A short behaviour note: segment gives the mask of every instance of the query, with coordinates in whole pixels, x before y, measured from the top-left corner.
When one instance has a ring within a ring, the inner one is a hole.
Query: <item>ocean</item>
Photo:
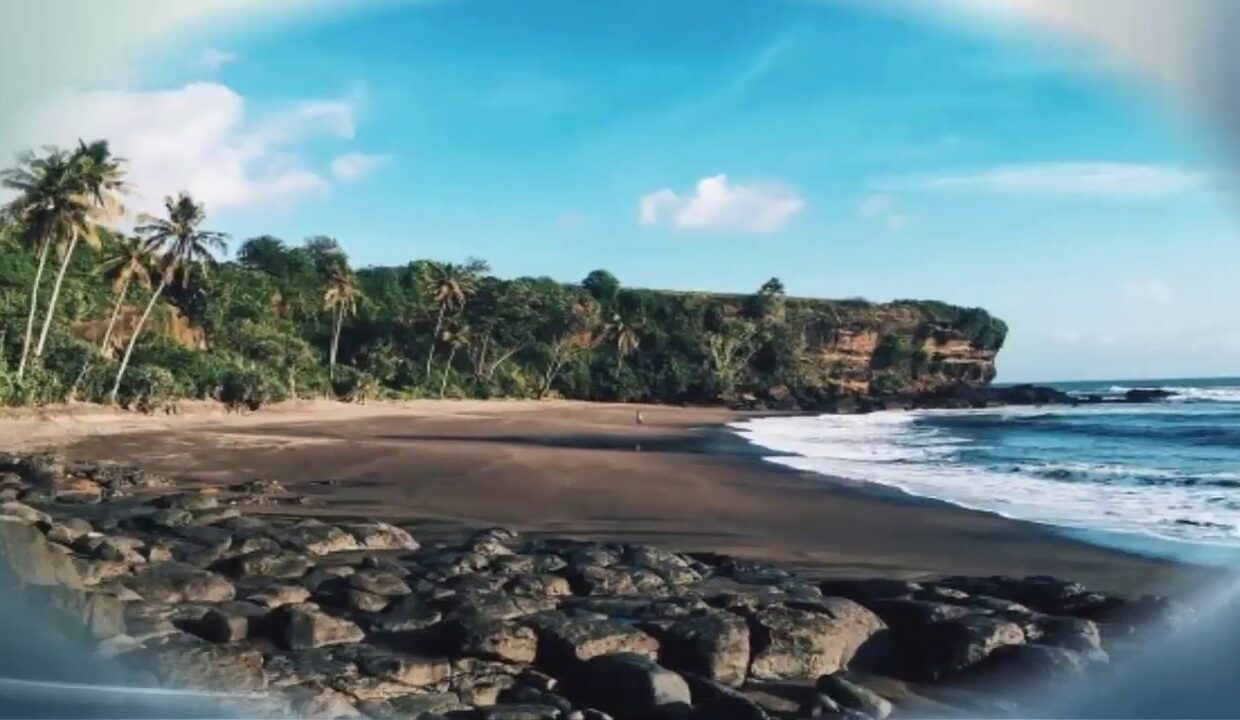
[[[1240,378],[1045,383],[1069,393],[1115,395],[1133,388],[1163,388],[1177,395],[1156,403],[879,412],[865,415],[790,416],[759,418],[736,423],[731,426],[745,439],[772,452],[768,461],[828,476],[881,485],[915,495],[1049,526],[1085,541],[1185,561],[1240,566]]]

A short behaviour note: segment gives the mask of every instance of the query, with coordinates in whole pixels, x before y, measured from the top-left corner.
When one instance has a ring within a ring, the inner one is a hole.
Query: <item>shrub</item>
[[[118,394],[118,402],[124,407],[146,413],[154,412],[165,407],[169,402],[177,397],[177,382],[171,371],[163,367],[154,365],[139,365],[128,369],[121,383]]]
[[[280,380],[269,372],[259,369],[235,367],[225,372],[222,379],[218,399],[232,409],[246,408],[250,410],[256,410],[267,404],[285,399],[288,393]]]
[[[336,377],[332,385],[335,396],[343,401],[363,403],[367,400],[379,397],[382,388],[374,376],[350,366],[336,366]]]

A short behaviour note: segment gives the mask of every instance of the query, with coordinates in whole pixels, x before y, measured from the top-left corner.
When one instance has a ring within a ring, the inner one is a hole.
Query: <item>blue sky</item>
[[[701,1],[440,0],[387,4],[237,32],[218,27],[145,53],[121,83],[67,89],[32,116],[26,142],[56,141],[55,132],[116,135],[148,197],[188,186],[207,201],[214,226],[240,239],[265,232],[296,241],[312,233],[336,236],[359,265],[478,256],[504,276],[539,274],[573,281],[602,266],[633,286],[744,291],[776,275],[797,295],[932,298],[989,308],[1013,327],[1000,362],[1001,380],[1240,374],[1240,292],[1230,278],[1240,259],[1233,210],[1212,179],[1214,152],[1200,131],[1134,82],[1102,73],[1092,56],[1051,45],[847,3],[778,0]]]

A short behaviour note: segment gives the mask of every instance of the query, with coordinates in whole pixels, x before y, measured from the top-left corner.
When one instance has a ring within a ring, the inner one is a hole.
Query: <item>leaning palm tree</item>
[[[439,339],[446,313],[450,310],[459,311],[475,293],[481,275],[489,270],[489,266],[483,261],[471,258],[463,265],[448,263],[429,263],[426,270],[431,301],[437,306],[437,317],[426,362],[425,377],[430,377],[437,341]]]
[[[468,346],[470,342],[470,329],[463,324],[455,328],[445,331],[442,339],[447,343],[450,349],[441,377],[441,383],[439,391],[439,398],[444,398],[449,374],[456,354],[460,348]]]
[[[48,303],[34,357],[41,357],[45,346],[63,281],[79,241],[83,241],[96,250],[100,247],[98,223],[116,220],[123,211],[117,197],[126,190],[121,166],[124,160],[113,156],[106,141],[98,140],[89,144],[79,141],[79,147],[70,155],[72,182],[75,194],[71,225],[66,228],[68,235],[57,238],[62,261]]]
[[[188,193],[182,192],[175,198],[165,197],[166,219],[143,215],[134,231],[144,239],[149,250],[160,255],[160,280],[134,330],[119,368],[111,394],[111,402],[115,405],[121,384],[133,350],[144,326],[157,300],[169,284],[178,280],[183,286],[188,285],[193,269],[197,266],[205,273],[210,263],[214,261],[214,253],[226,251],[227,234],[203,230],[198,227],[205,218],[203,207],[195,202]]]
[[[356,304],[361,295],[356,285],[356,280],[353,274],[343,269],[337,269],[331,273],[327,280],[323,301],[324,308],[334,314],[332,337],[329,354],[329,380],[334,380],[334,371],[343,321],[346,314],[353,315],[356,311]]]
[[[97,271],[110,281],[116,298],[109,322],[100,344],[99,351],[101,355],[105,355],[117,320],[130,286],[136,283],[140,287],[150,289],[152,281],[153,255],[146,242],[140,238],[132,236],[117,236],[118,242],[114,252],[103,260]]]
[[[0,172],[0,184],[18,194],[5,206],[5,214],[21,229],[24,242],[34,251],[38,258],[35,275],[31,285],[30,300],[21,356],[18,369],[18,380],[22,378],[29,359],[41,281],[50,249],[57,243],[74,234],[84,218],[90,213],[89,199],[82,194],[77,169],[79,165],[68,152],[47,147],[42,157],[30,152],[20,155],[16,167]]]

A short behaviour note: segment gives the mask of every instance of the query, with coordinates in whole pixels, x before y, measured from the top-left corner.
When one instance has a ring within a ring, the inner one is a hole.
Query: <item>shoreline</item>
[[[1055,575],[1111,591],[1182,594],[1220,577],[1218,570],[1087,543],[1043,524],[1007,518],[878,485],[783,467],[763,459],[775,454],[737,435],[728,422],[761,415],[713,409],[565,402],[416,401],[411,403],[358,406],[316,403],[250,415],[196,414],[163,417],[56,418],[25,444],[59,446],[73,458],[127,462],[208,485],[236,476],[271,477],[316,499],[315,504],[297,508],[297,514],[401,520],[423,526],[422,534],[493,525],[510,526],[527,533],[655,544],[687,552],[716,552],[790,565],[819,577],[881,576],[911,580],[947,575]],[[12,450],[11,439],[32,421],[0,418],[0,443]],[[645,426],[634,425],[633,414],[640,409],[647,416]]]

